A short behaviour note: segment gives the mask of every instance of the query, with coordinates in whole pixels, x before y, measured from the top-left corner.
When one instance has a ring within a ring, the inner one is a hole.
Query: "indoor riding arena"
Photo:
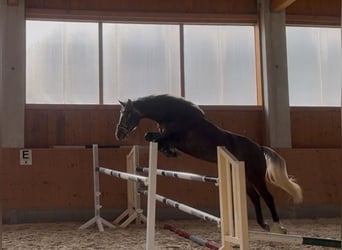
[[[0,188],[2,224],[0,222],[1,249],[10,250],[62,249],[169,250],[206,249],[341,249],[342,219],[342,164],[341,101],[342,89],[341,0],[178,0],[166,1],[144,0],[81,0],[1,0],[0,5]]]

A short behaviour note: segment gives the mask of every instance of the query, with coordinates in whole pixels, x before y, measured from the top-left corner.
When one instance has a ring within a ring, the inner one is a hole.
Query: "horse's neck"
[[[134,107],[141,113],[142,117],[142,118],[146,118],[159,122],[162,120],[162,116],[161,107],[158,107],[158,105],[150,101],[140,101],[138,100],[134,102]]]

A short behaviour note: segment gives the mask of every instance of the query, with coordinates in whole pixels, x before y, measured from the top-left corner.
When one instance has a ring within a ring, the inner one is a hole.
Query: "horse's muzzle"
[[[118,125],[116,128],[115,136],[118,141],[120,141],[126,138],[128,134],[129,130],[124,127]]]

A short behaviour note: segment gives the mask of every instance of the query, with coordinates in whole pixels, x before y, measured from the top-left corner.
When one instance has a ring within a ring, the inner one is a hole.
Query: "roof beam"
[[[272,12],[279,12],[284,10],[289,6],[297,0],[272,0],[272,3],[271,8]]]

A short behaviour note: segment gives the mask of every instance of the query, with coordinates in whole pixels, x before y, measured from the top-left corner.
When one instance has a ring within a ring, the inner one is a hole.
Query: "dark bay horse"
[[[267,188],[266,184],[266,180],[288,192],[297,203],[302,201],[302,194],[300,186],[293,181],[287,174],[285,161],[281,156],[271,149],[265,146],[261,146],[244,136],[229,132],[218,127],[206,119],[203,111],[196,105],[184,99],[168,95],[154,95],[136,99],[135,101],[129,100],[125,102],[120,101],[121,107],[121,114],[119,122],[116,129],[116,136],[117,140],[123,140],[132,131],[137,127],[141,119],[145,118],[153,120],[157,122],[159,126],[159,132],[147,132],[145,135],[145,140],[158,142],[159,150],[169,157],[176,157],[178,150],[197,158],[207,161],[217,163],[217,146],[224,146],[239,160],[245,162],[246,182],[247,193],[253,203],[255,210],[258,224],[264,229],[269,232],[270,228],[263,218],[260,201],[260,195],[270,210],[274,224],[279,228],[275,230],[285,233],[286,229],[281,226],[279,222],[279,217],[275,207],[274,200]]]

